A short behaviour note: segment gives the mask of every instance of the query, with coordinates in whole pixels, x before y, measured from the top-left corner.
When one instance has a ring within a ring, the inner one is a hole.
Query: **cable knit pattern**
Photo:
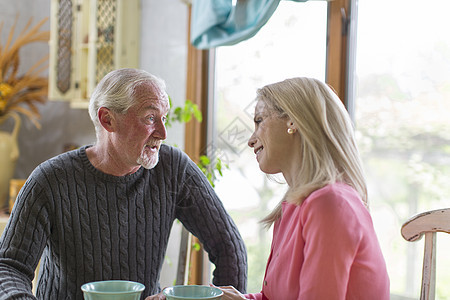
[[[179,219],[185,227],[199,238],[216,267],[213,282],[217,285],[232,285],[245,293],[247,277],[246,249],[236,227],[202,173],[186,155],[176,148],[162,144],[160,151],[160,162],[153,170],[141,168],[134,174],[118,177],[102,173],[91,165],[86,155],[86,147],[62,154],[43,163],[35,169],[18,195],[9,223],[0,240],[0,299],[35,299],[31,292],[31,284],[35,269],[42,254],[41,269],[36,298],[41,299],[83,299],[81,285],[89,281],[120,279],[138,281],[147,286],[141,298],[160,292],[159,279],[170,232],[174,220]]]

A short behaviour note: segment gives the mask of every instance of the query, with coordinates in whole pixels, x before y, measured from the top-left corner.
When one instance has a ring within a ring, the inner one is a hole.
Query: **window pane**
[[[406,242],[400,235],[401,224],[414,214],[426,210],[448,207],[450,198],[450,38],[450,19],[448,15],[450,0],[419,1],[415,0],[359,0],[356,74],[357,78],[357,94],[355,116],[359,142],[369,183],[369,199],[375,226],[386,260],[391,282],[392,300],[397,295],[418,299],[420,291],[421,269],[423,253],[423,240],[414,243]],[[450,260],[447,254],[450,248],[448,235],[438,234],[437,283],[437,299],[450,299]]]
[[[267,84],[293,77],[304,76],[313,77],[324,80],[325,76],[326,46],[326,29],[327,5],[325,1],[316,1],[304,3],[296,3],[283,0],[272,17],[256,36],[249,40],[233,46],[221,47],[216,50],[216,116],[215,155],[230,166],[216,184],[216,190],[237,224],[246,243],[249,261],[249,292],[260,292],[267,259],[269,254],[272,231],[263,229],[258,222],[280,201],[285,191],[285,186],[268,180],[259,169],[252,150],[247,146],[247,141],[253,131],[253,104],[257,88]]]

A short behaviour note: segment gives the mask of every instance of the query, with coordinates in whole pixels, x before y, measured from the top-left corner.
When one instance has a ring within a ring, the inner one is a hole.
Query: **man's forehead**
[[[147,83],[141,84],[137,86],[134,93],[136,98],[142,100],[154,100],[167,101],[168,103],[168,96],[166,92],[154,83],[149,82]]]

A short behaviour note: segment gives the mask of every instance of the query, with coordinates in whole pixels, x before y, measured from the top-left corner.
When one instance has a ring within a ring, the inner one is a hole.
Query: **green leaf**
[[[194,117],[197,121],[202,122],[202,114],[198,107],[198,105],[193,103],[191,100],[187,99],[182,107],[176,107],[172,108],[172,100],[169,95],[169,102],[171,109],[168,114],[167,118],[166,127],[168,128],[172,126],[173,122],[180,122],[185,123],[190,121]],[[217,179],[218,176],[223,176],[222,169],[227,166],[222,164],[222,161],[218,158],[214,161],[206,155],[202,155],[199,159],[199,163],[197,164],[200,169],[210,183],[212,187],[216,187],[214,183]]]
[[[202,250],[201,249],[201,247],[199,243],[194,243],[192,246],[193,250],[198,251]]]
[[[195,109],[193,113],[194,117],[200,122],[202,122],[202,115],[200,111],[198,110],[197,105],[195,105]]]
[[[186,110],[186,107],[185,109],[182,113],[182,121],[186,123],[190,121],[192,117],[192,113],[188,110]]]
[[[199,159],[200,159],[200,163],[205,166],[209,165],[211,162],[209,157],[205,155],[201,155]]]

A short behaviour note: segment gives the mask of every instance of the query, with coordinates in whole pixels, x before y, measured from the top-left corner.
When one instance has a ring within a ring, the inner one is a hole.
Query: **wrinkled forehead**
[[[165,91],[155,84],[151,82],[147,82],[137,85],[134,92],[135,99],[141,102],[148,100],[154,100],[158,101],[167,102],[167,105],[169,105],[169,101],[167,93]]]

